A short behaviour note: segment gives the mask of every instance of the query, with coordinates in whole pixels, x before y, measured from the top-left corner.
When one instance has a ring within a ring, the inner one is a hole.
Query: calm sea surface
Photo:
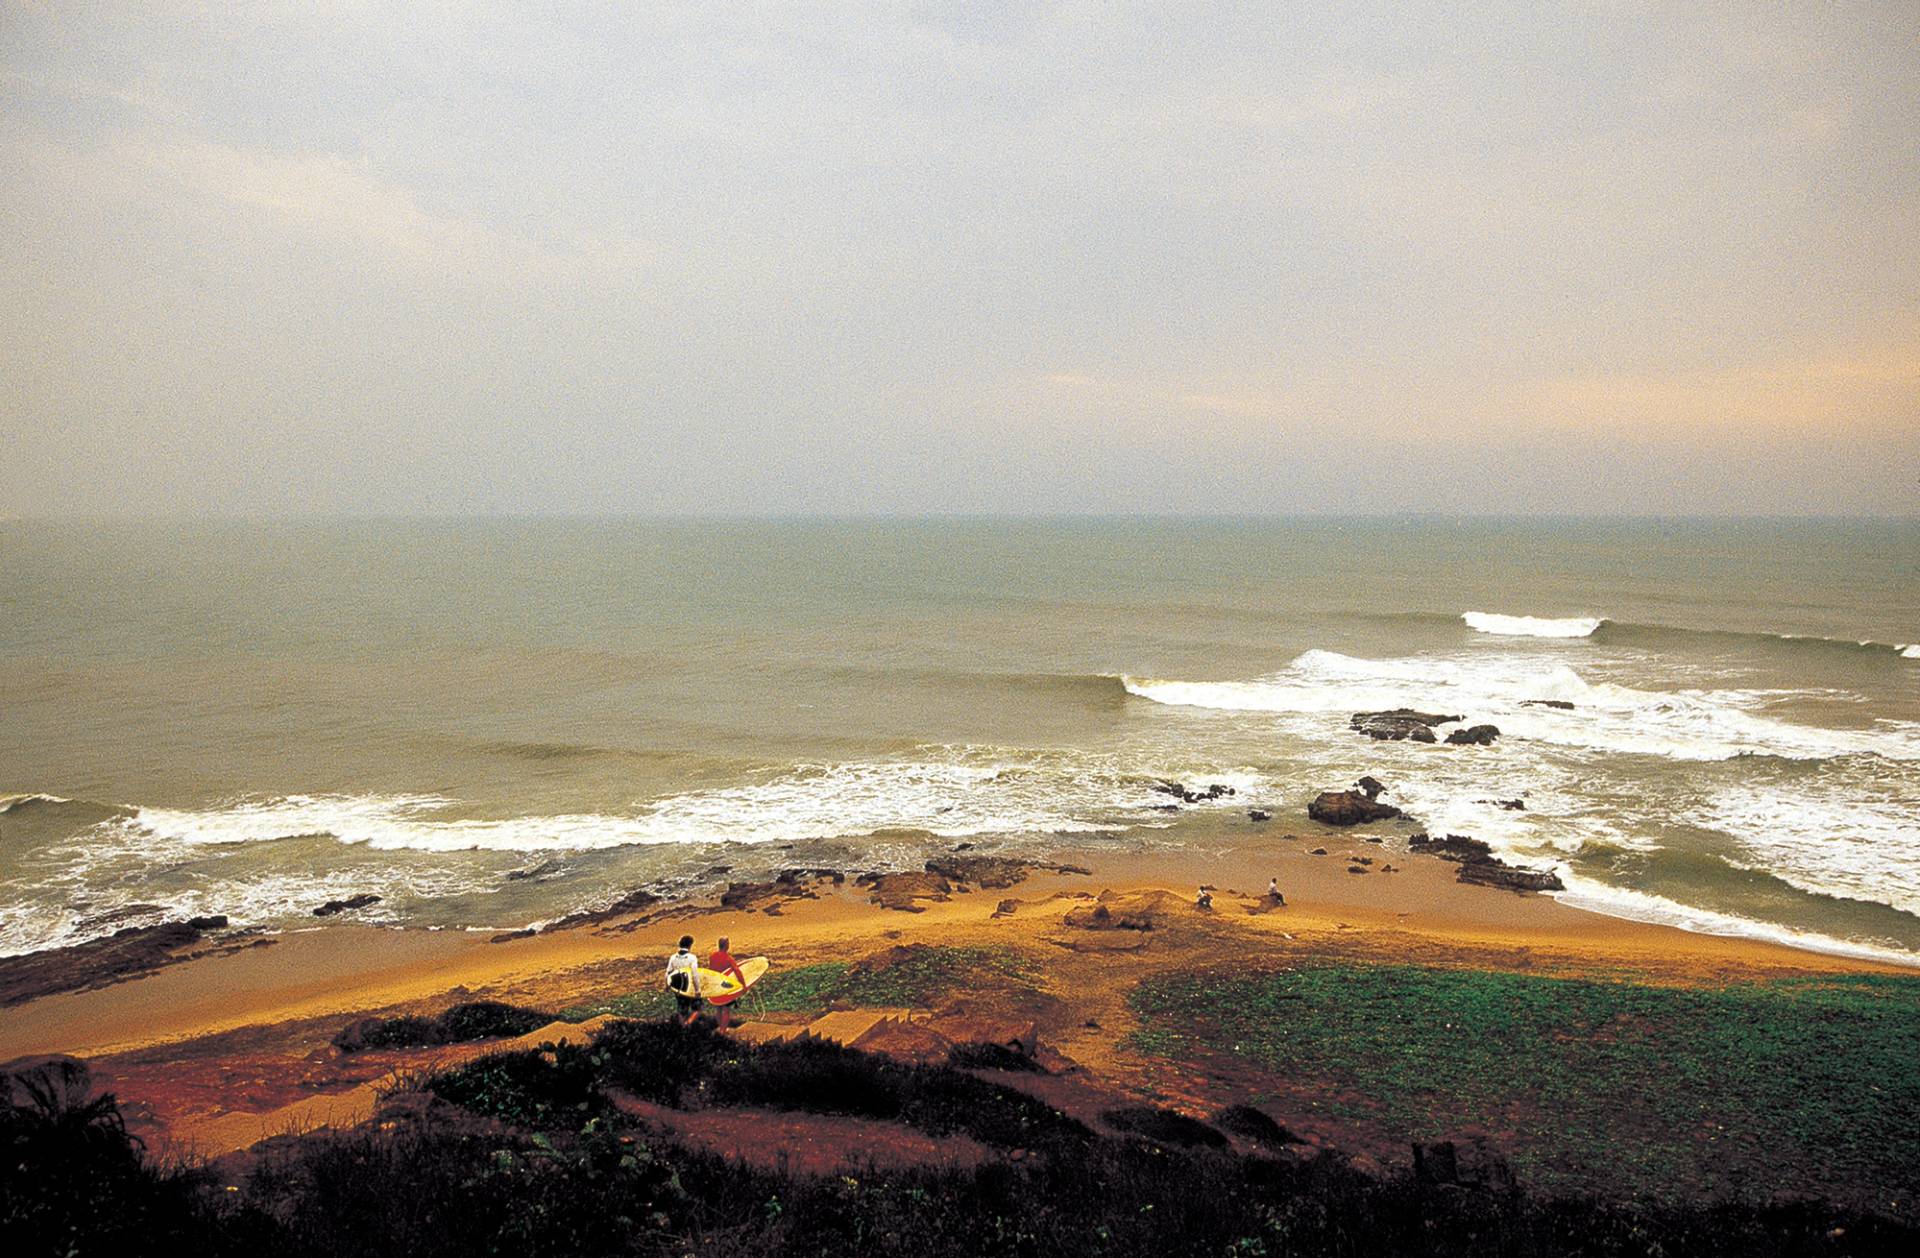
[[[644,884],[686,889],[796,863],[906,864],[965,835],[984,849],[1172,845],[1260,840],[1244,809],[1273,808],[1272,833],[1303,828],[1306,799],[1370,771],[1422,822],[1561,869],[1571,901],[1618,915],[1920,955],[1920,522],[1010,521],[528,521],[70,524],[0,522],[0,953],[78,942],[167,910],[230,914],[241,925],[313,924],[312,906],[351,891],[381,894],[371,920],[501,928],[546,920]],[[1491,749],[1374,743],[1347,730],[1352,712],[1405,705],[1497,724],[1504,735]],[[1234,799],[1166,814],[1156,780],[1232,783]],[[1525,812],[1478,801],[1521,796]]]

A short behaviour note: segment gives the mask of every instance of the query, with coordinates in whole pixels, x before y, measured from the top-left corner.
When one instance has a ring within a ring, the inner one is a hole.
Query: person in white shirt
[[[701,991],[698,959],[692,951],[694,939],[688,934],[680,939],[678,949],[666,962],[666,979],[669,987],[674,991],[682,1024],[690,1026],[698,1018],[703,1002]]]

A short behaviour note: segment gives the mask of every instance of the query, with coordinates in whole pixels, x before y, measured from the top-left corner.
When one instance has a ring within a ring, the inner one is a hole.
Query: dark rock
[[[798,882],[790,881],[783,884],[779,879],[763,882],[730,882],[719,898],[721,908],[738,911],[750,911],[793,894]]]
[[[143,903],[125,906],[103,913],[79,919],[75,924],[75,928],[82,933],[96,933],[108,926],[117,927],[139,923],[146,919],[162,918],[167,914],[166,908],[160,905]]]
[[[1490,846],[1482,841],[1465,836],[1451,834],[1436,839],[1423,832],[1410,837],[1409,846],[1411,850],[1459,862],[1479,862],[1494,860]]]
[[[1412,1146],[1415,1180],[1430,1185],[1449,1185],[1495,1192],[1506,1192],[1515,1188],[1516,1180],[1509,1163],[1490,1149],[1484,1139],[1478,1137],[1465,1141],[1415,1142]]]
[[[1251,821],[1258,822],[1265,822],[1271,820],[1272,816],[1271,812],[1267,810],[1255,808],[1248,811],[1248,816]]]
[[[1156,925],[1155,915],[1149,909],[1138,906],[1127,906],[1116,912],[1106,904],[1100,903],[1092,906],[1073,909],[1064,916],[1063,923],[1069,927],[1090,930],[1113,930],[1152,931]]]
[[[1457,880],[1464,883],[1489,886],[1521,892],[1534,892],[1564,889],[1563,883],[1554,871],[1539,871],[1512,866],[1494,856],[1488,844],[1466,836],[1448,835],[1441,839],[1433,839],[1423,833],[1413,836],[1409,843],[1411,850],[1437,856],[1460,863]]]
[[[845,874],[838,869],[823,867],[788,867],[777,872],[775,881],[785,884],[792,884],[808,880],[818,881],[822,880],[830,882],[835,885],[841,885],[845,880]]]
[[[68,947],[0,959],[0,1008],[59,992],[86,990],[140,977],[193,955],[186,950],[200,940],[203,932],[183,921],[122,928],[111,936]]]
[[[505,876],[507,880],[512,881],[535,879],[556,871],[559,867],[557,861],[545,861],[531,867],[521,869],[509,870]]]
[[[1160,793],[1171,795],[1187,803],[1198,803],[1234,796],[1237,792],[1232,786],[1220,783],[1212,783],[1202,788],[1188,788],[1182,783],[1171,781],[1161,781],[1151,785],[1150,789]]]
[[[1347,872],[1351,874],[1365,874],[1369,872],[1367,868],[1358,864],[1350,864],[1347,868]]]
[[[1330,825],[1347,826],[1402,816],[1401,810],[1390,805],[1382,804],[1358,791],[1321,792],[1308,806],[1308,814],[1311,819]]]
[[[1434,742],[1433,726],[1462,721],[1461,715],[1424,713],[1409,709],[1396,709],[1384,711],[1352,714],[1350,728],[1377,740],[1396,741],[1410,739],[1423,742]]]
[[[1497,860],[1463,863],[1456,878],[1459,882],[1496,887],[1519,892],[1535,892],[1564,890],[1564,883],[1553,870],[1541,871],[1510,866]]]
[[[1318,847],[1311,850],[1310,854],[1316,856],[1326,856],[1328,853],[1324,847]]]
[[[1263,1111],[1246,1104],[1237,1104],[1226,1107],[1213,1116],[1213,1124],[1223,1130],[1269,1148],[1277,1149],[1299,1141],[1294,1134]]]
[[[377,894],[360,893],[343,899],[331,900],[313,910],[313,915],[319,917],[333,916],[345,911],[356,910],[380,902],[383,898]]]
[[[1226,1148],[1230,1142],[1220,1131],[1204,1123],[1173,1111],[1147,1106],[1131,1106],[1104,1111],[1101,1115],[1102,1122],[1115,1130],[1143,1137],[1153,1142],[1189,1147]]]
[[[1002,899],[997,905],[992,917],[997,918],[1004,918],[1012,915],[1017,911],[1020,902],[1016,899]]]
[[[1427,1184],[1453,1184],[1458,1182],[1458,1175],[1455,1145],[1450,1141],[1424,1143],[1414,1142],[1412,1149],[1416,1181]]]
[[[1575,704],[1569,701],[1548,699],[1523,700],[1519,706],[1533,706],[1559,710],[1570,711],[1575,710]]]
[[[1377,800],[1386,790],[1385,785],[1369,774],[1360,778],[1356,783],[1356,788],[1370,800]]]
[[[1475,801],[1478,803],[1492,805],[1508,811],[1524,811],[1526,807],[1524,799],[1520,798],[1512,799],[1483,799]]]
[[[926,871],[957,883],[971,883],[983,889],[1004,889],[1012,887],[1025,879],[1029,868],[1026,863],[1002,857],[973,855],[957,855],[931,859],[925,862]]]
[[[489,943],[496,944],[534,936],[537,932],[532,927],[518,930],[498,933],[490,937]]]
[[[864,874],[854,881],[870,890],[870,902],[889,909],[906,912],[924,912],[924,907],[919,900],[946,901],[953,888],[946,878],[938,874],[925,871]]]
[[[1156,782],[1152,788],[1164,795],[1171,795],[1183,803],[1205,803],[1211,799],[1224,799],[1235,792],[1232,787],[1222,782],[1210,782],[1209,786],[1189,787],[1179,782]]]
[[[663,897],[644,889],[636,889],[603,908],[576,912],[562,917],[542,928],[544,933],[586,925],[593,925],[640,913],[661,901]]]
[[[1452,745],[1490,745],[1500,736],[1500,732],[1496,726],[1489,724],[1480,724],[1450,732],[1445,739],[1446,743]]]
[[[229,917],[223,914],[192,917],[186,921],[186,925],[196,930],[202,931],[224,929],[229,926]]]

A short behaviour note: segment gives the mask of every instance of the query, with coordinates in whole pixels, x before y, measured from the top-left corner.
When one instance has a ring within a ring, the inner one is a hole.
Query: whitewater
[[[1304,802],[1371,772],[1421,827],[1482,838],[1515,861],[1560,870],[1569,901],[1601,912],[1876,955],[1920,957],[1920,653],[1920,528],[1909,524],[1343,521],[375,522],[96,528],[0,523],[8,574],[0,605],[0,954],[78,943],[166,913],[220,913],[259,929],[305,927],[325,899],[378,894],[360,921],[470,929],[520,928],[646,887],[677,894],[798,865],[909,867],[959,841],[985,851],[1178,848],[1256,841],[1245,810],[1272,810],[1276,833],[1305,829]],[[1372,741],[1350,728],[1352,714],[1401,706],[1499,727],[1487,748]],[[1168,781],[1232,786],[1232,796],[1170,807]]]

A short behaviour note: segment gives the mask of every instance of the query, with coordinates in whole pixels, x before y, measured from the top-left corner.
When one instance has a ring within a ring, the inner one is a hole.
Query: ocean
[[[226,913],[238,926],[310,927],[320,902],[363,891],[382,897],[355,920],[487,930],[538,924],[641,887],[690,892],[792,865],[905,866],[963,840],[987,850],[1190,848],[1282,841],[1315,793],[1372,773],[1426,829],[1481,837],[1515,860],[1559,869],[1569,902],[1606,913],[1920,962],[1920,521],[1313,519],[610,520],[606,519],[72,523],[0,521],[0,954],[73,944],[166,915]],[[1371,741],[1348,728],[1351,713],[1403,705],[1499,726],[1490,748]],[[1163,781],[1231,784],[1233,796],[1167,812]]]

